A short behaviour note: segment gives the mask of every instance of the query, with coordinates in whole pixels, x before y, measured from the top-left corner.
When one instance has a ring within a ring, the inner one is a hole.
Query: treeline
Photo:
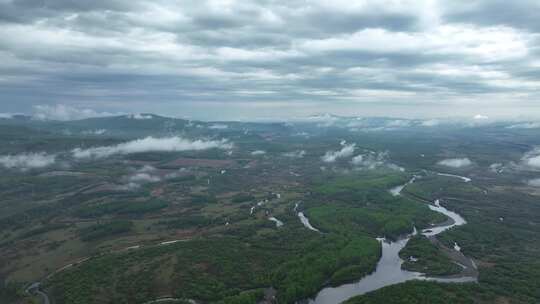
[[[422,281],[410,281],[405,283],[389,286],[361,296],[355,297],[345,302],[344,304],[378,304],[382,303],[403,304],[488,304],[495,303],[493,294],[483,291],[477,284],[444,284]]]
[[[172,220],[160,221],[156,224],[164,226],[168,229],[182,229],[197,228],[201,228],[209,226],[213,222],[212,219],[206,217],[201,215],[184,215],[179,218]]]
[[[114,235],[130,232],[133,227],[133,223],[130,221],[114,221],[108,223],[92,225],[92,226],[80,229],[79,229],[78,233],[81,240],[86,242],[107,237]]]
[[[25,232],[21,234],[18,238],[22,239],[31,237],[45,233],[56,230],[58,230],[70,227],[70,225],[69,224],[57,223],[54,223],[50,224],[46,224],[38,228],[33,229]]]
[[[159,210],[167,207],[169,203],[158,199],[149,199],[151,200],[139,201],[126,200],[122,201],[117,201],[102,203],[81,207],[75,211],[75,215],[85,218],[96,217],[115,214],[119,215],[124,214],[128,214],[137,215]]]

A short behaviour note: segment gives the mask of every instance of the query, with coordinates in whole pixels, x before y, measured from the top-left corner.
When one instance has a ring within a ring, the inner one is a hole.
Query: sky
[[[455,0],[451,1],[421,0],[412,1],[402,0],[266,0],[254,1],[214,0],[105,0],[83,1],[55,0],[0,0],[0,113],[26,113],[63,111],[67,113],[153,113],[171,116],[211,120],[264,119],[298,117],[324,113],[353,116],[384,116],[420,118],[481,115],[496,118],[540,118],[540,0]]]

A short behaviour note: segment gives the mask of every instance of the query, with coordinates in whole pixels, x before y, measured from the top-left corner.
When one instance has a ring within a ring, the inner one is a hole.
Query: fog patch
[[[411,126],[411,121],[407,120],[392,120],[387,122],[386,121],[386,126],[390,128],[400,128],[407,127]]]
[[[161,181],[161,178],[158,176],[152,175],[148,173],[144,173],[140,172],[142,173],[136,173],[136,174],[129,177],[129,179],[131,182],[138,183],[150,183],[157,182]]]
[[[266,153],[266,151],[260,150],[256,150],[252,152],[251,151],[251,155],[256,156],[265,155]]]
[[[436,119],[431,119],[429,120],[425,120],[420,123],[421,126],[428,127],[432,127],[440,125],[440,121]]]
[[[501,163],[494,163],[490,165],[489,168],[490,171],[496,173],[502,173],[504,168],[504,165]]]
[[[219,140],[192,140],[179,137],[178,136],[162,138],[155,138],[150,136],[145,138],[131,141],[112,146],[104,146],[85,149],[77,148],[72,150],[72,156],[79,159],[90,158],[102,158],[111,156],[117,154],[122,154],[120,155],[147,152],[175,152],[192,150],[223,149],[229,150],[234,146],[225,139]]]
[[[164,174],[164,172],[159,170],[154,167],[149,165],[145,165],[130,175],[124,177],[123,180],[124,184],[119,186],[119,189],[126,190],[134,190],[140,188],[143,184],[152,183],[156,183],[164,180],[173,179],[185,175],[187,170],[184,167],[176,171]]]
[[[34,112],[32,116],[34,119],[43,120],[54,120],[65,121],[76,120],[99,117],[106,117],[118,115],[113,113],[105,112],[98,112],[94,110],[90,109],[82,109],[62,104],[58,104],[53,106],[47,105],[37,105],[33,107]]]
[[[11,169],[16,169],[27,170],[37,168],[43,168],[51,165],[55,163],[56,159],[56,155],[51,155],[44,152],[39,153],[26,153],[14,155],[8,155],[0,156],[0,165],[6,168]]]
[[[540,169],[540,148],[535,148],[535,149],[525,154],[522,159],[522,164],[527,167],[535,169]]]
[[[356,144],[347,144],[346,141],[342,141],[340,144],[342,147],[342,149],[337,151],[327,151],[325,155],[321,157],[323,161],[329,163],[335,162],[337,159],[351,157],[353,154],[356,148]]]
[[[357,155],[351,159],[351,164],[359,169],[359,168],[372,170],[377,168],[384,167],[394,170],[399,171],[404,173],[405,169],[399,166],[389,162],[389,151],[379,152],[375,152],[371,151],[366,153]]]
[[[106,133],[107,132],[106,129],[98,129],[94,130],[87,130],[82,132],[83,135],[102,135]]]
[[[297,158],[302,158],[306,155],[306,151],[304,150],[296,150],[298,151],[287,152],[283,154],[285,157],[294,158],[299,159]]]
[[[137,113],[138,114],[134,114],[128,115],[128,119],[129,118],[137,120],[148,120],[153,118],[153,116],[149,114],[145,114]]]
[[[471,165],[472,165],[472,161],[470,159],[466,158],[451,158],[449,159],[445,159],[438,162],[436,163],[439,165],[454,168],[460,168],[467,167]]]

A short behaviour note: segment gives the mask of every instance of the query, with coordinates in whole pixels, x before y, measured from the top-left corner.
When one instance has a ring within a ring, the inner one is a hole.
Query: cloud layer
[[[327,151],[323,157],[321,158],[323,162],[330,163],[334,162],[339,159],[344,158],[351,157],[353,154],[356,148],[356,144],[348,144],[342,140],[341,144],[342,148],[340,150],[334,151]]]
[[[540,5],[536,0],[509,1],[495,0],[463,1],[423,0],[309,1],[309,5],[302,0],[250,1],[228,0],[147,1],[143,0],[79,1],[49,0],[45,1],[0,1],[0,95],[6,112],[30,112],[33,106],[41,104],[52,108],[37,109],[43,116],[63,118],[88,114],[59,111],[52,106],[57,103],[85,108],[95,108],[108,113],[140,111],[173,114],[215,119],[249,117],[261,112],[276,117],[321,112],[392,115],[435,115],[451,108],[453,114],[472,116],[484,108],[487,116],[535,113],[518,106],[526,105],[538,109],[540,77],[539,27],[536,15]]]
[[[540,178],[535,178],[537,179],[532,179],[527,181],[527,184],[530,186],[536,187],[540,187]]]
[[[190,140],[175,136],[175,137],[160,138],[148,137],[123,143],[113,146],[104,146],[85,149],[79,148],[72,150],[72,156],[78,159],[93,158],[102,158],[111,156],[117,154],[128,154],[146,152],[173,152],[193,150],[203,150],[216,148],[219,149],[230,149],[234,146],[226,140]]]
[[[522,163],[527,167],[535,169],[540,169],[540,148],[537,148],[525,154],[522,159]]]
[[[0,156],[0,165],[6,168],[13,169],[11,168],[17,169],[26,170],[38,168],[43,168],[54,164],[56,160],[56,156],[45,153],[23,153],[25,154],[8,155]]]
[[[90,109],[82,108],[75,107],[62,104],[57,104],[55,105],[35,105],[33,108],[33,118],[43,120],[57,120],[61,121],[76,120],[97,117],[104,117],[118,115],[120,114],[116,114],[105,112],[98,112],[94,110]]]
[[[445,159],[438,162],[437,164],[440,165],[453,168],[459,168],[466,167],[472,165],[472,161],[470,159],[466,158],[452,158],[448,159]]]

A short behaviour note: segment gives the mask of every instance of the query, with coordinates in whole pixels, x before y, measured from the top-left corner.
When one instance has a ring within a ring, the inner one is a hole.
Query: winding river
[[[374,272],[358,281],[353,283],[346,284],[336,287],[328,287],[321,290],[313,299],[309,299],[306,303],[315,304],[334,304],[343,302],[355,296],[361,295],[384,287],[412,280],[427,280],[441,282],[475,282],[477,278],[476,266],[472,260],[464,256],[458,251],[453,252],[453,256],[465,270],[461,274],[447,277],[430,277],[418,272],[413,272],[401,269],[403,261],[399,256],[399,252],[404,248],[412,236],[418,233],[415,228],[411,234],[403,238],[393,242],[383,238],[376,239],[381,242],[382,250],[382,255],[378,263]],[[433,205],[428,205],[431,210],[444,214],[450,219],[445,222],[427,229],[422,230],[421,234],[436,242],[435,236],[453,227],[466,224],[466,221],[458,214],[447,209],[440,205],[440,201],[436,200]]]

